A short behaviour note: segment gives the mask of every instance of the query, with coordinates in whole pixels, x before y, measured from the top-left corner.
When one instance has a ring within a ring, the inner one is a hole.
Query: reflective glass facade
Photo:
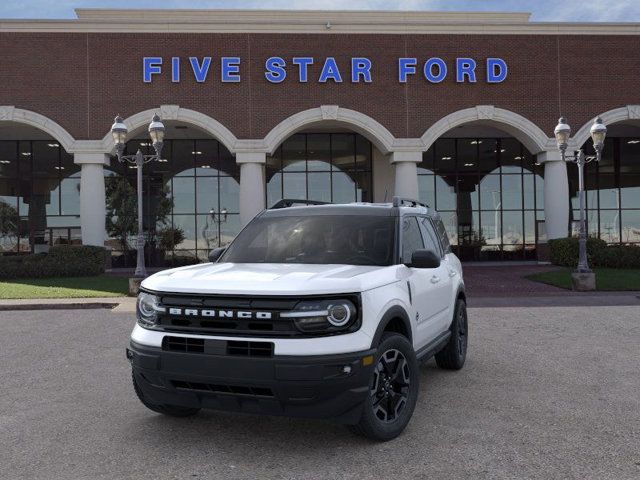
[[[585,167],[585,182],[588,232],[612,244],[640,244],[640,138],[616,137],[608,137],[605,142],[601,163],[591,162]],[[570,215],[572,232],[577,235],[579,218],[578,181],[577,167],[569,163],[568,171],[571,206]],[[588,156],[594,154],[590,140],[583,147]]]
[[[41,250],[40,246],[47,246],[72,243],[77,244],[81,243],[80,224],[80,166],[73,164],[73,156],[68,154],[55,140],[45,140],[25,141],[0,141],[0,252],[7,254],[14,253],[28,253]]]
[[[536,258],[536,248],[544,233],[538,225],[544,218],[543,190],[544,186],[543,167],[535,165],[535,158],[514,138],[441,138],[424,154],[422,163],[418,166],[420,199],[439,211],[445,224],[454,252],[464,260],[520,260]]]
[[[280,146],[272,156],[268,157],[266,167],[267,197],[266,206],[270,207],[282,198],[293,199],[305,199],[338,203],[347,203],[357,201],[372,202],[372,144],[358,133],[305,133],[293,135]]]
[[[149,240],[146,254],[149,265],[192,263],[206,258],[211,249],[229,243],[240,230],[239,209],[239,168],[230,152],[216,140],[211,139],[191,140],[166,140],[162,153],[163,160],[147,163],[143,170],[143,183],[145,226]],[[108,207],[125,205],[123,201],[113,202],[123,191],[135,195],[136,169],[134,165],[121,163],[114,157],[109,168],[105,169],[108,215],[116,225],[118,209]],[[135,226],[126,237],[130,250],[126,255],[122,240],[125,235],[117,235],[107,219],[109,239],[107,243],[113,250],[114,266],[135,266]],[[133,140],[127,143],[125,154],[134,154],[139,147],[146,154],[151,154],[153,149],[147,140]],[[178,243],[171,244],[171,229],[178,229],[185,238]],[[124,177],[129,186],[116,189],[113,185],[121,182]]]

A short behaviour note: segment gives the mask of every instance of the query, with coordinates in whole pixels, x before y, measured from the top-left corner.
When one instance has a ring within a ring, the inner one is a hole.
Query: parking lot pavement
[[[431,361],[422,366],[421,391],[415,414],[405,434],[393,441],[378,445],[353,436],[340,426],[322,422],[207,412],[190,419],[166,418],[145,410],[133,394],[124,350],[132,324],[131,314],[117,314],[106,310],[66,311],[0,312],[0,477],[9,479],[144,478],[278,479],[389,478],[555,478],[640,479],[640,317],[637,306],[612,307],[470,308],[470,350],[466,369],[456,373],[439,371]]]

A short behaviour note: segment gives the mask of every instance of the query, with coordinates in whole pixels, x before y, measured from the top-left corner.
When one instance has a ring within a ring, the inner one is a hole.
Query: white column
[[[569,191],[566,162],[562,160],[560,152],[552,151],[539,153],[537,157],[538,162],[544,164],[544,193],[546,234],[548,239],[563,238],[568,237],[569,209]]]
[[[109,165],[109,156],[102,153],[75,153],[74,162],[81,165],[80,204],[81,230],[83,245],[90,245],[103,246],[106,237],[105,226],[106,204],[103,165]]]
[[[238,152],[236,155],[236,161],[240,166],[240,196],[239,200],[240,208],[240,218],[242,226],[245,225],[259,213],[265,209],[265,182],[264,169],[266,161],[266,154],[263,152]]]
[[[395,184],[394,195],[417,200],[419,192],[418,185],[417,166],[422,160],[422,151],[400,151],[391,153],[391,162],[395,169]]]

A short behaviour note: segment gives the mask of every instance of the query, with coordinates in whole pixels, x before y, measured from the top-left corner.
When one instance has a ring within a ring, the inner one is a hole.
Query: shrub
[[[608,245],[603,240],[593,237],[588,237],[587,242],[587,254],[589,265],[593,267],[622,268],[640,268],[640,247],[636,246]],[[578,262],[579,254],[579,243],[578,238],[573,237],[569,238],[549,240],[551,263],[561,266],[576,267]]]
[[[174,256],[169,256],[165,258],[165,265],[170,268],[173,268],[198,264],[200,261],[196,256],[186,255],[172,255]]]
[[[107,254],[106,248],[94,246],[79,246],[62,245],[49,248],[49,253],[20,256],[0,257],[0,279],[58,277],[93,276],[104,273]]]
[[[573,267],[577,266],[579,255],[579,243],[578,238],[574,237],[568,238],[549,240],[550,250],[550,260],[554,265]],[[591,265],[594,261],[594,258],[600,255],[602,251],[608,246],[605,241],[592,237],[587,237],[587,250],[588,260]]]
[[[607,247],[596,256],[594,260],[594,266],[614,268],[640,268],[640,246],[622,245],[612,245]]]

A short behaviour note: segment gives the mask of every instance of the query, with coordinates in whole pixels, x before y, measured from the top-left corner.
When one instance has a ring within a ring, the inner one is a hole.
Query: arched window
[[[538,241],[538,225],[544,218],[542,167],[535,165],[533,156],[514,138],[486,138],[439,138],[423,156],[423,161],[418,167],[420,199],[436,209],[442,217],[454,249],[463,260],[491,260],[535,258],[535,252]]]
[[[336,203],[365,202],[372,201],[372,145],[366,138],[354,133],[300,133],[292,136],[283,142],[273,155],[267,158],[266,172],[267,192],[267,207],[271,206],[282,198],[315,200]]]
[[[145,164],[143,168],[143,186],[145,226],[148,242],[146,252],[148,264],[152,266],[172,266],[206,260],[210,249],[229,243],[240,230],[239,209],[239,168],[230,152],[219,142],[213,139],[165,139],[161,160]],[[107,173],[107,232],[110,238],[107,242],[115,252],[114,258],[117,265],[135,266],[135,237],[137,230],[135,202],[126,201],[125,191],[135,196],[136,169],[134,165],[120,163],[114,156],[111,162],[111,171]],[[139,147],[144,154],[150,154],[152,149],[148,140],[131,140],[126,147],[126,154],[134,154]],[[118,222],[118,208],[128,215],[133,224],[124,229],[113,225]]]
[[[14,140],[0,142],[0,251],[6,253],[26,253],[44,251],[50,246],[61,244],[80,243],[80,167],[73,162],[73,156],[69,154],[54,140]]]
[[[596,236],[610,244],[640,244],[640,130],[633,126],[615,124],[609,127],[610,133],[606,138],[601,161],[588,163],[585,169],[585,183],[587,228],[590,235]],[[572,164],[568,164],[569,187],[571,204],[570,216],[572,233],[577,236],[579,219],[578,180],[577,168]],[[594,155],[592,143],[589,139],[583,147],[587,155]]]

